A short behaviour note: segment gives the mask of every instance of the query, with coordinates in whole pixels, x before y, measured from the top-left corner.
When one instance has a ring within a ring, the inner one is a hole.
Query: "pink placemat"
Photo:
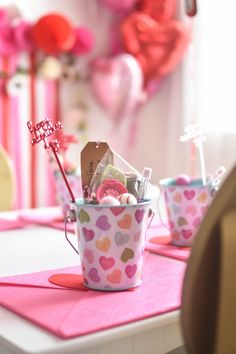
[[[0,304],[8,309],[60,337],[67,338],[84,335],[106,329],[162,314],[178,309],[180,305],[182,283],[185,269],[185,263],[173,259],[158,257],[153,254],[148,254],[143,271],[143,284],[133,291],[107,292],[102,292],[90,290],[86,291],[51,288],[35,286],[36,284],[47,285],[47,280],[53,271],[30,274],[29,281],[35,285],[31,287],[25,283],[27,275],[12,277],[12,281],[19,284],[22,280],[23,286],[10,286],[11,277],[0,279]],[[78,271],[78,267],[71,267],[66,269],[54,270],[53,272],[74,273]],[[3,285],[4,279],[7,280],[7,285]]]
[[[25,227],[28,223],[23,220],[14,220],[2,218],[0,218],[0,231],[4,231],[16,229],[20,228]]]

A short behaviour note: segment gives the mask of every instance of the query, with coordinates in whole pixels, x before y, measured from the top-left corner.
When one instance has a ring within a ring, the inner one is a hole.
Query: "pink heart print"
[[[87,259],[88,263],[92,264],[94,260],[93,251],[89,249],[85,249],[84,252],[84,257]]]
[[[137,270],[137,266],[135,263],[134,265],[130,265],[126,266],[125,271],[125,272],[128,277],[128,278],[132,278],[135,274]]]
[[[108,221],[108,217],[105,215],[103,215],[99,217],[96,222],[96,226],[100,229],[104,231],[106,231],[110,229],[111,227],[110,223]]]
[[[145,213],[144,209],[140,210],[139,208],[138,210],[136,210],[135,214],[135,218],[138,223],[140,224],[142,222],[144,215],[144,211]]]
[[[125,209],[125,207],[114,207],[110,208],[110,209],[114,216],[117,216],[121,214]]]
[[[190,230],[183,229],[181,232],[183,236],[185,239],[189,239],[192,235],[192,231]]]
[[[194,198],[195,196],[195,191],[192,190],[188,191],[190,190],[185,190],[184,193],[185,198],[188,200],[190,200]]]
[[[95,268],[91,268],[89,271],[88,275],[91,279],[93,281],[97,283],[100,282],[101,279],[99,275],[98,274],[98,270]]]
[[[108,257],[102,256],[99,258],[99,262],[102,268],[105,270],[112,268],[115,263],[115,259],[112,257],[106,258]]]
[[[94,237],[95,235],[93,230],[92,229],[88,229],[85,227],[83,227],[82,230],[83,235],[85,240],[87,241],[91,241]]]

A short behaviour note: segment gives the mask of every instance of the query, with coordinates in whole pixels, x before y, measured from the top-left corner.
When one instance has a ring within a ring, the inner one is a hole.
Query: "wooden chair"
[[[12,209],[14,201],[15,193],[15,178],[14,169],[10,159],[8,155],[4,149],[0,145],[0,211],[4,211]]]
[[[213,201],[198,231],[187,266],[182,293],[181,322],[184,341],[184,348],[178,348],[170,354],[184,353],[191,354],[236,354],[236,348],[236,238],[236,165],[228,175]]]

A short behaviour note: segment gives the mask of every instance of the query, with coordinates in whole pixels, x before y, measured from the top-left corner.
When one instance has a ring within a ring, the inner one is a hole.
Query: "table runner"
[[[180,305],[181,291],[183,278],[186,265],[182,262],[168,258],[160,257],[150,253],[146,259],[143,271],[143,283],[133,291],[105,292],[91,290],[85,291],[70,289],[57,288],[52,286],[48,283],[51,289],[34,286],[39,284],[44,285],[48,278],[52,273],[64,272],[65,273],[78,272],[78,267],[74,267],[46,272],[41,272],[30,274],[29,278],[31,283],[35,285],[31,287],[25,283],[28,280],[26,275],[11,277],[0,278],[0,304],[6,308],[32,322],[50,332],[62,338],[68,338],[80,336],[162,314],[178,309]],[[22,286],[10,286],[11,278],[13,283],[17,281],[18,285],[22,280]],[[5,280],[7,285],[2,285]]]

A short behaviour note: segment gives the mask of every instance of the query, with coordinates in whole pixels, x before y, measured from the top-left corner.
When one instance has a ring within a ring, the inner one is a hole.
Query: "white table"
[[[179,311],[174,311],[170,313],[122,326],[73,339],[63,340],[49,333],[5,309],[0,306],[0,354],[27,353],[43,353],[41,354],[53,353],[57,354],[61,353],[68,354],[72,353],[85,354],[163,354],[183,344],[180,330]],[[78,256],[67,243],[64,237],[65,232],[46,227],[38,226],[29,226],[25,228],[9,231],[0,231],[0,276],[4,276],[27,273],[44,270],[77,265],[79,263]],[[0,217],[12,217],[15,213],[0,213]],[[72,239],[75,235],[71,235]]]

